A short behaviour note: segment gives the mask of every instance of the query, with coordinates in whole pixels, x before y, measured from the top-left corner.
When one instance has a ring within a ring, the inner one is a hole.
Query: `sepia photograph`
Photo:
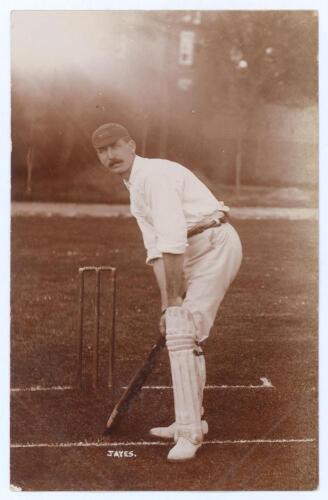
[[[313,491],[319,486],[318,369],[319,206],[318,29],[320,14],[317,10],[138,9],[110,10],[11,10],[10,17],[11,164],[10,291],[10,491],[89,492],[180,492]]]

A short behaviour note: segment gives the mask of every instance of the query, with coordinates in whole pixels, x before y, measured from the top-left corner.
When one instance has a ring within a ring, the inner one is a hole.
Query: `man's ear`
[[[132,151],[135,152],[136,148],[136,143],[132,138],[129,142],[129,145]]]

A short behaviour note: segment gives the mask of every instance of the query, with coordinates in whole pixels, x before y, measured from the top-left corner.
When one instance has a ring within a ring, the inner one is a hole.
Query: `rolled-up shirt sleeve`
[[[141,217],[137,217],[136,219],[139,227],[141,231],[145,248],[147,253],[146,262],[148,264],[152,264],[153,259],[161,258],[162,254],[157,245],[157,240],[156,233],[154,228],[145,218]]]
[[[177,254],[181,254],[185,252],[187,244],[187,225],[183,211],[181,196],[176,186],[172,184],[170,178],[163,171],[161,175],[151,175],[147,177],[145,188],[146,195],[150,205],[155,232],[157,249],[161,252]]]

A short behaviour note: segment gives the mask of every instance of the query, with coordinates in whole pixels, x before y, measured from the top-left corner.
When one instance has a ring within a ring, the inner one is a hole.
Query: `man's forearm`
[[[184,254],[179,254],[163,253],[163,260],[165,272],[166,285],[167,303],[168,306],[172,306],[181,305],[182,303],[181,293],[183,288],[183,268]]]
[[[162,310],[166,309],[168,305],[167,301],[166,284],[166,279],[165,274],[164,263],[162,258],[158,258],[153,261],[153,269],[156,279],[160,291],[161,297],[161,306]]]

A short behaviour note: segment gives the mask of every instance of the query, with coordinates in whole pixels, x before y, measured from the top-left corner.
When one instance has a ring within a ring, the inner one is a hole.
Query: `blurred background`
[[[13,11],[11,20],[12,120],[12,200],[128,203],[128,193],[119,180],[101,171],[89,137],[97,126],[108,121],[117,121],[126,126],[137,143],[137,153],[142,156],[167,158],[182,163],[202,178],[217,196],[242,205],[244,200],[251,204],[274,204],[277,197],[283,198],[285,203],[316,204],[318,147],[317,87],[318,18],[315,11]]]

